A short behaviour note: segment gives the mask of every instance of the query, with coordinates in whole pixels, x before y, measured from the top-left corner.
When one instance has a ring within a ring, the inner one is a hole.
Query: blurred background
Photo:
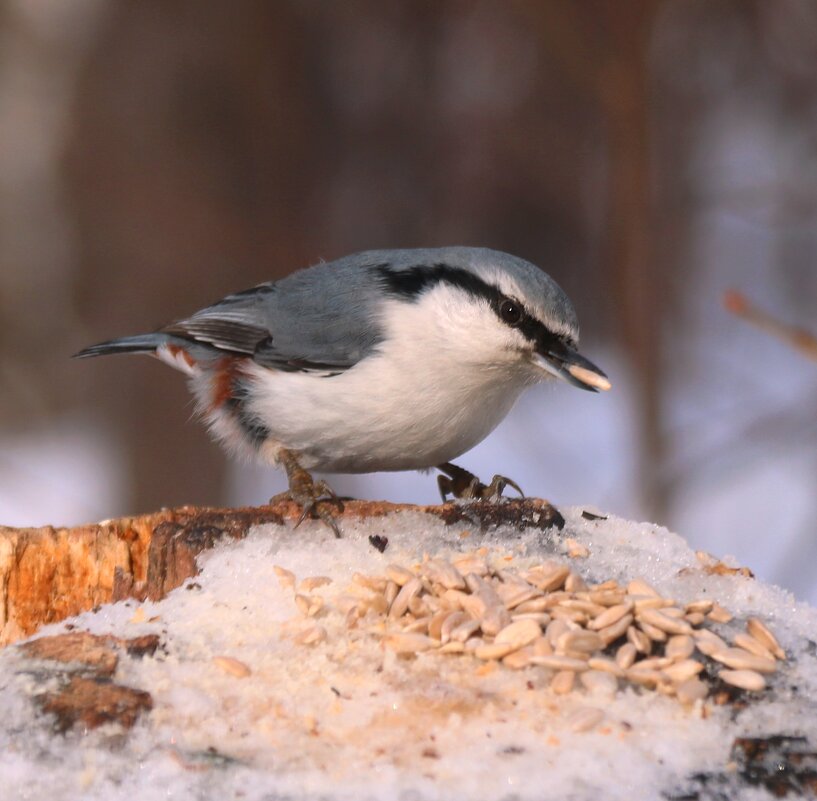
[[[701,549],[734,556],[761,576],[817,603],[817,360],[768,330],[724,308],[723,293],[734,287],[780,324],[817,330],[817,5],[809,0],[385,0],[329,3],[318,0],[71,0],[0,0],[0,524],[70,524],[181,504],[261,503],[285,486],[276,470],[230,464],[194,419],[183,377],[146,358],[71,362],[71,353],[101,339],[149,330],[235,291],[314,263],[369,248],[471,244],[511,251],[545,268],[573,298],[583,325],[582,351],[611,375],[613,392],[596,396],[556,384],[528,392],[502,426],[459,463],[487,479],[497,472],[514,477],[527,493],[667,525]],[[437,498],[435,477],[415,473],[332,478],[338,492],[429,503]]]

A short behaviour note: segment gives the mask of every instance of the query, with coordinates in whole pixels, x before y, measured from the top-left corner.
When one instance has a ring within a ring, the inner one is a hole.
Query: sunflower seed
[[[309,593],[318,588],[332,583],[332,579],[325,576],[313,576],[302,579],[298,587],[299,592],[304,593]]]
[[[465,612],[459,611],[450,611],[442,622],[440,630],[440,639],[443,644],[447,643],[451,638],[452,632],[460,625],[469,620],[468,616]]]
[[[595,671],[600,671],[611,674],[617,677],[622,677],[625,675],[623,667],[629,667],[629,665],[625,666],[621,666],[615,661],[607,657],[599,656],[588,658],[588,666]]]
[[[587,599],[602,606],[609,607],[617,606],[624,603],[628,603],[625,594],[619,590],[613,589],[597,590],[587,593]]]
[[[452,653],[463,653],[465,650],[465,644],[457,641],[451,641],[441,646],[438,650],[439,653],[443,653],[447,654]]]
[[[499,660],[509,654],[517,648],[511,643],[499,643],[493,642],[477,647],[474,652],[476,657],[483,660]]]
[[[748,633],[769,650],[777,659],[786,660],[786,655],[776,638],[769,628],[758,618],[752,617],[747,620],[747,629]]]
[[[294,573],[278,565],[274,565],[273,569],[278,578],[280,586],[286,589],[294,589],[296,581],[296,577]]]
[[[615,662],[618,668],[622,670],[625,670],[632,666],[635,661],[637,654],[637,650],[635,646],[632,642],[628,642],[621,645],[616,652]]]
[[[562,695],[570,693],[574,685],[576,673],[571,670],[559,670],[553,677],[550,684],[550,688],[554,693]]]
[[[733,619],[733,615],[716,603],[711,611],[707,614],[707,618],[714,622],[727,623]]]
[[[448,561],[441,559],[434,559],[424,563],[421,569],[424,576],[433,582],[440,585],[446,589],[454,589],[461,590],[465,588],[465,582],[461,573]]]
[[[653,609],[644,609],[637,613],[638,619],[669,634],[682,635],[692,633],[692,627],[685,621],[670,617],[660,611]]]
[[[297,644],[310,645],[325,641],[327,638],[327,630],[322,626],[314,625],[303,630],[293,638]]]
[[[544,612],[550,605],[548,597],[537,593],[538,597],[532,598],[521,603],[514,607],[514,613],[539,613]]]
[[[588,624],[588,628],[592,630],[599,631],[616,623],[630,613],[632,606],[630,603],[622,603],[608,608],[603,612],[597,616]]]
[[[507,654],[502,660],[502,665],[511,669],[522,669],[530,665],[530,658],[532,653],[530,648],[524,648]]]
[[[551,592],[561,588],[570,572],[570,570],[567,566],[561,565],[546,571],[538,571],[530,570],[526,576],[526,580],[542,591],[545,592]]]
[[[529,644],[541,636],[542,632],[541,628],[535,621],[529,620],[522,620],[511,623],[502,629],[495,635],[495,644],[507,644],[512,646],[511,650],[516,650]]]
[[[694,641],[690,635],[676,635],[669,638],[665,647],[665,655],[670,658],[676,660],[681,660],[686,659],[691,656],[695,649],[695,645]]]
[[[585,660],[557,655],[551,655],[547,656],[541,655],[533,655],[530,659],[531,664],[537,665],[556,670],[569,670],[578,672],[587,670],[589,666]]]
[[[403,616],[409,610],[409,602],[421,592],[423,588],[422,581],[417,577],[413,577],[403,585],[394,600],[389,611],[389,616],[393,619],[397,619]]]
[[[400,587],[402,587],[416,577],[412,572],[401,566],[393,564],[391,564],[386,567],[386,574],[387,578],[395,583]]]
[[[554,619],[569,621],[582,625],[588,621],[588,617],[586,613],[577,610],[566,608],[560,605],[549,610],[550,616]]]
[[[560,620],[556,619],[551,621],[548,625],[545,631],[545,635],[550,644],[555,647],[559,637],[566,632],[570,630],[567,624],[564,620]]]
[[[659,596],[659,592],[643,579],[638,578],[629,582],[627,586],[627,593],[631,595],[638,595]]]
[[[591,669],[580,674],[580,680],[584,687],[590,692],[595,695],[601,695],[608,698],[613,698],[618,688],[618,682],[616,676],[609,672]]]
[[[587,707],[579,710],[568,717],[566,722],[570,729],[575,733],[582,733],[590,731],[598,726],[604,718],[604,713],[599,709]]]
[[[452,630],[450,634],[450,639],[454,641],[464,642],[468,641],[472,634],[473,634],[480,629],[480,625],[479,621],[473,620],[467,620],[461,623]]]
[[[584,630],[578,630],[574,631],[567,631],[559,637],[556,643],[557,652],[564,653],[568,651],[576,651],[589,654],[602,649],[605,643],[602,638],[597,632]]]
[[[742,648],[756,655],[769,659],[775,659],[774,655],[762,644],[756,639],[750,635],[745,633],[737,633],[733,639],[734,645]]]
[[[705,614],[698,612],[691,612],[686,614],[684,619],[692,625],[694,626],[698,626],[702,625],[705,620]]]
[[[700,613],[705,615],[712,611],[714,604],[713,600],[705,599],[701,599],[685,604],[685,611],[688,613]]]
[[[477,555],[471,555],[453,560],[453,565],[463,576],[469,573],[482,577],[488,575],[490,571],[488,564],[484,557]]]
[[[388,579],[368,576],[367,575],[357,572],[352,575],[353,582],[364,588],[380,593],[384,593]]]
[[[639,653],[646,654],[650,654],[652,647],[652,641],[647,635],[637,628],[633,626],[630,626],[627,631],[627,639],[636,649]]]
[[[725,683],[749,691],[762,691],[766,686],[766,680],[761,674],[755,671],[746,669],[732,670],[725,669],[718,672],[718,677]]]
[[[238,678],[244,678],[252,674],[252,670],[243,662],[230,656],[217,656],[212,659],[213,663],[224,672]]]
[[[676,689],[676,696],[684,704],[690,705],[699,700],[706,698],[708,691],[707,685],[695,676],[681,683]]]
[[[692,659],[684,659],[662,669],[664,674],[670,678],[673,682],[681,683],[701,672],[705,666],[702,663]]]
[[[401,633],[389,634],[383,641],[386,647],[398,654],[416,653],[428,650],[436,646],[436,642],[426,635],[417,633]]]
[[[402,631],[408,633],[421,633],[425,634],[428,633],[428,629],[431,618],[428,616],[416,619],[407,625],[403,627]]]
[[[625,635],[628,629],[633,622],[633,615],[627,614],[615,623],[604,628],[598,632],[606,646]]]
[[[756,671],[762,673],[773,673],[776,669],[776,664],[774,660],[758,656],[747,651],[741,648],[728,648],[724,650],[717,651],[711,654],[711,658],[726,665],[731,668],[738,670],[746,669]]]
[[[572,593],[577,592],[586,591],[588,587],[583,578],[577,572],[570,572],[565,581],[565,590]]]
[[[667,639],[667,633],[663,630],[641,619],[638,623],[639,628],[654,642],[665,642]]]

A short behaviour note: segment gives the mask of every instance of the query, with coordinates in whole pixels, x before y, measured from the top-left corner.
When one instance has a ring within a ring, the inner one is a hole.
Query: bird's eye
[[[499,310],[501,318],[504,322],[512,326],[517,324],[520,322],[522,315],[522,307],[516,302],[506,298],[500,305]]]

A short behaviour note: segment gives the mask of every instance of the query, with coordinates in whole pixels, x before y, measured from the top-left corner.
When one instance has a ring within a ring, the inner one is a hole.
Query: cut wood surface
[[[40,626],[73,616],[98,605],[130,597],[157,600],[197,573],[196,556],[226,536],[235,539],[244,537],[255,524],[296,522],[301,510],[293,503],[283,502],[273,506],[232,509],[184,507],[74,527],[9,528],[0,526],[0,647],[34,633]],[[342,526],[343,517],[380,516],[396,510],[415,509],[440,516],[447,524],[468,520],[481,529],[512,521],[544,528],[563,525],[562,516],[545,501],[534,499],[509,499],[501,503],[479,502],[422,507],[367,501],[349,501],[339,519]]]

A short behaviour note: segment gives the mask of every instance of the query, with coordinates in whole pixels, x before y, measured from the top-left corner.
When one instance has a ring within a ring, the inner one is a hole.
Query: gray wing
[[[293,274],[276,282],[267,283],[227,297],[187,318],[167,326],[161,331],[209,346],[217,351],[245,355],[264,366],[285,371],[302,371],[333,375],[350,368],[370,353],[381,340],[382,335],[376,312],[378,281],[372,268],[379,266],[378,260],[359,254],[335,262],[320,264]]]

